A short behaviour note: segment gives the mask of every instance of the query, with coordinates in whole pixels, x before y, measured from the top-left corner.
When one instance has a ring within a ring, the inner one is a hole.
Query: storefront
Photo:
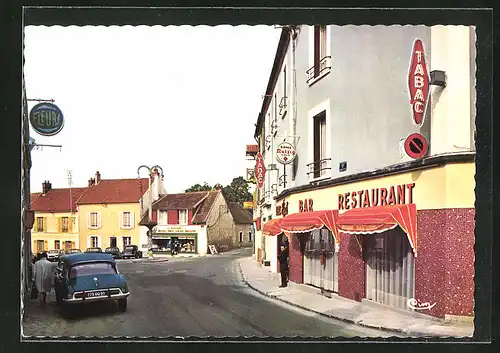
[[[153,230],[152,240],[153,244],[153,254],[170,254],[171,250],[172,244],[176,242],[180,243],[180,253],[201,253],[198,249],[198,238],[199,234],[197,226],[189,227],[182,227],[156,226]]]
[[[475,167],[472,155],[454,156],[454,161],[435,157],[425,166],[420,165],[418,170],[408,168],[388,174],[383,172],[332,181],[329,185],[296,192],[291,190],[278,197],[277,204],[287,202],[289,214],[282,219],[281,230],[290,238],[290,281],[309,284],[357,301],[368,300],[397,308],[444,318],[448,316],[473,316],[474,270],[474,181]]]

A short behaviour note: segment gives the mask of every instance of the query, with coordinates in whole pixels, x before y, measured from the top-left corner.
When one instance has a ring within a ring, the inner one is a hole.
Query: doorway
[[[110,247],[117,247],[117,238],[115,237],[110,237]]]
[[[305,245],[304,258],[304,283],[309,284],[322,289],[333,292],[338,292],[338,254],[335,250],[335,241],[333,235],[329,229],[325,228],[321,228],[311,232]]]

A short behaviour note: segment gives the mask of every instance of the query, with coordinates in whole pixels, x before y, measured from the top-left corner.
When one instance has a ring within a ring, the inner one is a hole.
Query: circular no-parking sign
[[[418,159],[423,157],[427,154],[428,150],[428,144],[425,138],[421,134],[417,133],[413,133],[406,138],[404,145],[404,149],[408,156],[414,159]]]

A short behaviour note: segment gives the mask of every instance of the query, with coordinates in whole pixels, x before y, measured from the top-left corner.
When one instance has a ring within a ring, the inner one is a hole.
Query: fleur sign
[[[262,187],[264,183],[264,179],[266,171],[265,165],[263,159],[262,154],[259,152],[256,158],[255,176],[257,180],[258,187],[260,188]]]
[[[411,55],[408,77],[408,82],[411,108],[413,121],[418,127],[422,126],[429,95],[429,86],[430,80],[425,57],[425,53],[423,43],[420,39],[415,39]]]
[[[36,105],[32,108],[29,115],[31,126],[38,134],[45,136],[53,136],[59,133],[62,129],[64,125],[64,118],[62,112],[55,104],[44,102]]]

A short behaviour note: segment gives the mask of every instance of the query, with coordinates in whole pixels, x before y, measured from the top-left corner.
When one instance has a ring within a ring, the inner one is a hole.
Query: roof
[[[31,204],[43,193],[38,192],[36,193],[31,193],[30,196],[30,204]]]
[[[167,194],[165,195],[153,204],[153,210],[159,210],[190,209],[194,208],[209,195],[209,191],[202,191],[198,192],[192,192],[177,194]]]
[[[201,224],[206,223],[211,210],[218,196],[222,194],[221,190],[213,190],[215,191],[210,191],[208,192],[208,196],[204,199],[198,211],[194,216],[192,222],[194,224]]]
[[[113,258],[111,254],[101,253],[73,253],[75,254],[71,254],[63,255],[62,258],[65,258],[70,265],[82,262],[90,262],[101,261],[114,262]]]
[[[239,203],[235,202],[228,202],[228,208],[236,224],[251,224],[253,223],[251,214],[239,205]]]
[[[77,203],[78,205],[89,204],[99,204],[122,203],[132,203],[139,202],[142,196],[147,192],[149,185],[149,178],[135,178],[133,179],[103,179],[96,185],[88,187],[87,190]]]
[[[76,204],[79,199],[85,192],[88,188],[60,188],[58,189],[50,189],[46,194],[38,193],[31,194],[31,210],[42,212],[76,212]],[[70,194],[71,196],[71,210],[70,207]]]

